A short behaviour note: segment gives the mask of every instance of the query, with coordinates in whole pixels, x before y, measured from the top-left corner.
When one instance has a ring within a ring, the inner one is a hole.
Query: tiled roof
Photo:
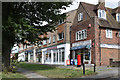
[[[114,9],[106,7],[105,6],[106,12],[106,18],[108,19],[104,20],[106,19],[100,19],[99,17],[99,23],[101,27],[112,28],[120,29],[120,25],[119,27],[120,22],[119,24],[112,15],[114,13],[120,12],[120,7],[118,7]],[[90,4],[83,2],[81,2],[81,3],[86,11],[90,17],[92,17],[97,16],[96,12],[94,11],[98,9],[99,6],[100,8],[100,5],[103,6],[101,4],[93,5],[94,4]]]

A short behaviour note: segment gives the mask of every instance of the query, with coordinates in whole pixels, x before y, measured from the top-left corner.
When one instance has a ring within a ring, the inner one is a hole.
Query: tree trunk
[[[5,43],[3,43],[2,50],[2,62],[5,68],[8,70],[10,66],[10,56],[12,44],[7,42]]]
[[[5,66],[2,68],[6,68],[8,71],[10,67],[10,56],[11,50],[14,44],[14,38],[15,40],[14,36],[10,36],[7,32],[3,32],[2,37],[2,64]]]

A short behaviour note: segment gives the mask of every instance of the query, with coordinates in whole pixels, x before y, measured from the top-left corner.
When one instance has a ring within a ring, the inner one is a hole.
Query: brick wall
[[[118,32],[118,30],[112,30],[112,38],[106,38],[106,29],[103,29],[102,27],[101,32],[101,43],[108,44],[114,44],[118,45],[118,34],[116,36],[116,32],[117,34]]]
[[[110,65],[110,62],[109,61],[111,58],[115,61],[119,61],[120,60],[118,55],[119,53],[118,54],[118,49],[114,49],[102,48],[101,51],[101,65],[106,65],[104,66],[109,65]]]

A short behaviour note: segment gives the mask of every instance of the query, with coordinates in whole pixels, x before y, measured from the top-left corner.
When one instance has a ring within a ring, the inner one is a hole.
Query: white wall
[[[19,53],[18,56],[18,61],[25,61],[25,53],[23,52],[21,53]]]

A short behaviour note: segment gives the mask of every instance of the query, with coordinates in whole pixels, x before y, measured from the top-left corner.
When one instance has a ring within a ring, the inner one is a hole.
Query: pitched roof
[[[92,4],[84,3],[86,2],[81,2],[81,3],[85,9],[86,11],[89,15],[89,16],[93,17],[91,16],[96,16],[95,12],[93,11],[96,5]]]
[[[115,13],[120,13],[120,6],[114,9],[113,10],[112,14]]]
[[[106,7],[105,6],[106,14],[106,18],[108,19],[100,19],[99,17],[99,23],[101,27],[111,28],[120,29],[119,23],[118,23],[112,15],[114,13],[120,12],[120,7],[118,7],[114,9]],[[81,3],[90,17],[98,16],[97,15],[97,13],[95,13],[95,10],[98,10],[100,6],[104,5],[103,4],[99,4],[95,5],[83,2],[81,2]]]

